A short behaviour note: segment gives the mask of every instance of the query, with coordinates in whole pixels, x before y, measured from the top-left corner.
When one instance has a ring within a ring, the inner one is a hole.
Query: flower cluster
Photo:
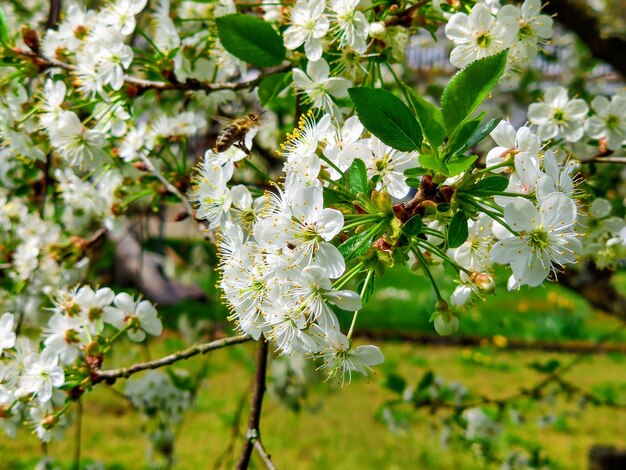
[[[70,403],[86,390],[92,380],[91,371],[100,366],[106,353],[114,342],[125,332],[131,341],[142,341],[147,334],[161,335],[162,325],[153,304],[144,300],[137,300],[125,293],[115,294],[110,288],[93,289],[89,285],[57,292],[53,301],[52,313],[42,333],[40,347],[23,336],[16,340],[16,317],[9,312],[0,316],[0,395],[1,423],[7,432],[14,432],[15,425],[24,418],[30,421],[40,439],[46,441],[58,436],[65,422],[64,414]],[[64,392],[68,390],[69,398]]]
[[[455,46],[451,53],[450,62],[455,66],[461,68],[479,59],[493,55],[506,49],[510,49],[508,57],[508,64],[510,68],[518,70],[527,66],[536,58],[540,45],[551,38],[553,22],[550,17],[541,13],[541,0],[525,0],[521,7],[510,5],[489,7],[495,3],[476,3],[469,14],[460,12],[453,15],[445,26],[445,35],[453,42]]]
[[[592,139],[602,139],[609,150],[617,150],[626,144],[626,92],[617,93],[610,100],[604,96],[596,96],[591,103],[592,116],[587,117],[591,107],[582,99],[578,98],[570,99],[566,88],[559,86],[554,86],[546,89],[541,102],[531,104],[528,111],[528,118],[534,124],[538,125],[538,131],[543,140],[552,139],[562,139],[567,142],[578,142],[586,135]]]
[[[480,173],[455,176],[437,185],[428,177],[417,178],[421,193],[434,193],[431,202],[443,202],[448,208],[432,211],[425,200],[419,212],[425,228],[425,237],[409,238],[408,247],[399,242],[403,223],[409,222],[406,216],[399,213],[404,203],[395,203],[411,194],[410,173],[420,171],[417,152],[400,152],[369,135],[355,115],[340,126],[327,114],[316,121],[309,112],[283,145],[284,185],[254,198],[249,189],[241,185],[229,186],[235,165],[209,150],[200,166],[191,198],[197,203],[198,215],[208,221],[211,229],[219,229],[222,278],[220,285],[239,328],[257,339],[262,335],[275,342],[279,351],[288,354],[294,351],[322,356],[331,375],[365,368],[379,361],[377,350],[351,350],[349,338],[340,333],[334,307],[355,312],[362,308],[362,296],[385,252],[406,251],[410,263],[429,272],[447,262],[459,272],[459,285],[449,302],[456,310],[470,301],[473,293],[481,297],[494,291],[493,263],[509,265],[512,272],[508,288],[513,289],[522,285],[537,286],[561,266],[575,262],[582,249],[578,228],[578,212],[574,197],[573,163],[559,162],[552,151],[543,149],[541,138],[526,126],[516,130],[504,120],[491,133],[498,146],[487,154],[488,167]],[[347,198],[359,201],[350,210],[340,196],[354,190],[345,186],[345,175],[354,170],[357,160],[363,166],[365,179],[372,181],[370,199],[356,193]],[[445,243],[455,208],[475,215],[468,223],[468,237],[459,247],[446,250]],[[442,298],[434,317],[436,330],[449,335],[458,328],[458,321]],[[479,186],[485,172],[503,176],[486,177],[505,181],[501,189],[472,192],[473,185]],[[360,295],[343,287],[363,273]],[[351,250],[339,251],[337,240],[355,240]],[[349,263],[355,252],[362,255],[360,262],[350,267]],[[324,199],[332,192],[340,199],[330,204]]]

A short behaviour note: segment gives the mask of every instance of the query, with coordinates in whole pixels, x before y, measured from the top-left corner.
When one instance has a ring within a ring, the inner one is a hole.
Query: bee
[[[221,153],[227,151],[232,145],[249,155],[251,151],[245,145],[246,134],[252,129],[261,125],[261,116],[265,112],[259,113],[251,112],[246,115],[236,119],[227,124],[220,132],[217,137],[214,149],[214,153]]]

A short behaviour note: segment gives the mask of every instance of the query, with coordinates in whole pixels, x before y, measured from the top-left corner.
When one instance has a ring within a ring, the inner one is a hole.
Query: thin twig
[[[188,79],[183,82],[175,81],[156,81],[125,75],[124,80],[126,84],[142,89],[169,90],[198,91],[204,91],[208,93],[221,90],[236,90],[249,89],[253,88],[261,82],[266,76],[287,71],[292,68],[292,63],[286,63],[275,67],[267,68],[255,78],[251,80],[240,82],[208,83],[193,79]],[[43,68],[58,67],[70,71],[74,71],[75,67],[73,65],[54,59],[45,58],[33,52],[16,48],[12,50],[17,54],[26,57],[31,58],[35,64]]]
[[[269,455],[264,447],[260,438],[255,441],[254,446],[265,465],[267,469],[276,470],[276,467],[271,459],[271,456]]]
[[[148,157],[140,153],[140,157],[142,161],[146,166],[149,171],[162,183],[169,192],[177,196],[181,201],[184,207],[186,212],[194,219],[194,210],[188,200],[174,185],[170,183],[156,167]]]
[[[597,157],[590,161],[590,162],[597,163],[609,163],[626,165],[626,157],[610,156],[606,156],[608,157]]]
[[[77,400],[76,421],[75,447],[74,452],[74,461],[73,468],[76,470],[80,470],[81,450],[82,427],[83,409],[83,405],[81,399]]]
[[[622,410],[626,409],[626,404],[620,404],[604,400],[586,391],[574,384],[564,379],[563,375],[571,369],[585,357],[586,352],[581,352],[574,357],[571,361],[558,369],[548,374],[533,386],[529,388],[522,387],[517,391],[503,398],[494,398],[487,396],[479,396],[475,399],[464,403],[444,402],[440,402],[436,400],[428,399],[414,403],[415,408],[429,407],[433,410],[440,408],[454,409],[456,412],[482,405],[495,405],[502,409],[506,405],[524,398],[537,398],[541,396],[544,390],[553,383],[557,384],[573,393],[577,393],[595,405],[608,407]],[[625,322],[617,328],[603,336],[596,341],[596,346],[598,347],[607,340],[626,326]],[[391,406],[406,403],[403,399],[387,402]]]
[[[260,437],[260,422],[263,398],[266,387],[266,378],[268,351],[268,344],[263,338],[259,342],[257,353],[255,378],[253,392],[249,414],[248,427],[246,438],[239,461],[236,468],[239,470],[246,470],[249,465],[252,452],[255,443]]]
[[[230,464],[231,466],[235,457],[231,454],[240,435],[240,426],[241,420],[249,392],[249,388],[248,386],[239,399],[231,428],[231,433],[228,445],[216,460],[213,466],[214,470],[222,468],[222,463],[230,456],[231,461]],[[228,468],[228,464],[226,464],[226,468]]]
[[[146,370],[160,368],[191,357],[200,354],[205,354],[210,351],[249,341],[252,338],[248,335],[241,335],[239,336],[227,337],[210,342],[197,344],[185,349],[159,359],[136,364],[130,367],[107,370],[96,370],[92,371],[92,383],[96,383],[104,381],[111,382],[118,378],[127,378],[136,373]]]

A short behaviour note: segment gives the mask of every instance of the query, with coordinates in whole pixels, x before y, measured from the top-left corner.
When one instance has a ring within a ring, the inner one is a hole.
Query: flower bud
[[[379,22],[375,22],[370,24],[369,27],[369,36],[375,39],[377,39],[382,40],[384,37],[386,32],[386,28],[384,22],[380,21]]]
[[[58,421],[57,417],[53,414],[49,414],[43,418],[41,423],[43,428],[46,429],[51,429]]]
[[[451,310],[447,302],[441,300],[436,304],[435,311],[430,319],[433,319],[435,329],[440,336],[450,336],[457,332],[459,327],[459,319]]]
[[[495,290],[495,282],[492,276],[486,273],[474,273],[472,276],[472,281],[478,289],[482,294],[492,294]]]
[[[458,331],[459,327],[459,318],[451,313],[447,314],[441,314],[436,316],[434,321],[434,325],[435,329],[440,336],[449,336],[454,334]]]
[[[605,199],[601,198],[596,198],[592,203],[590,208],[590,212],[593,217],[599,219],[606,217],[610,214],[611,210],[611,205],[609,201]]]

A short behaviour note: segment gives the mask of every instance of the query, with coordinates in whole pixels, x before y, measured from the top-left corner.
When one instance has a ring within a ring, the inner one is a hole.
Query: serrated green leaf
[[[462,156],[450,162],[447,162],[446,165],[448,171],[446,176],[455,176],[465,171],[478,159],[478,155],[468,155],[466,156]]]
[[[231,14],[216,18],[216,24],[220,41],[226,50],[238,58],[257,67],[269,67],[278,65],[285,59],[286,51],[281,37],[268,22],[254,16],[242,14]]]
[[[420,165],[424,168],[430,169],[448,176],[448,170],[445,164],[442,162],[435,156],[431,154],[420,154],[419,159]]]
[[[501,120],[501,118],[494,118],[489,121],[483,126],[476,130],[467,142],[466,147],[464,151],[472,147],[484,139],[488,135],[489,135],[498,124]]]
[[[469,235],[468,230],[468,221],[466,217],[463,212],[460,211],[455,214],[450,223],[448,230],[448,246],[451,248],[456,248],[462,245],[467,239]]]
[[[355,194],[363,193],[367,195],[369,192],[369,186],[366,167],[364,162],[358,158],[353,161],[353,162],[347,172],[348,180],[350,187]]]
[[[8,22],[5,14],[2,8],[0,8],[0,44],[7,48],[11,47],[9,40],[9,35]]]
[[[441,107],[443,117],[447,130],[450,135],[467,119],[486,97],[502,76],[506,63],[508,50],[504,50],[498,54],[475,61],[453,76],[442,94]]]
[[[444,161],[452,159],[461,154],[470,146],[466,145],[468,141],[476,131],[481,122],[481,118],[470,120],[461,125],[452,137],[448,147],[448,151],[444,160]]]
[[[259,99],[262,105],[265,106],[284,90],[286,88],[287,88],[292,80],[292,76],[290,72],[285,73],[278,73],[267,76],[259,83],[258,93]]]
[[[412,151],[421,149],[422,137],[418,123],[408,107],[398,98],[386,90],[362,87],[348,89],[350,96],[355,106],[358,116],[364,127],[388,146],[401,151]]]
[[[509,181],[506,177],[498,175],[492,175],[494,176],[489,176],[482,179],[470,188],[467,192],[501,192],[505,190],[508,186]]]
[[[424,135],[427,140],[433,148],[440,146],[443,142],[446,136],[446,132],[445,125],[441,111],[437,106],[429,102],[422,97],[412,88],[405,84],[403,84],[409,95],[410,102],[415,112],[418,121]]]
[[[408,220],[402,227],[402,232],[409,236],[411,236],[419,234],[423,226],[423,222],[421,217],[419,215],[415,215]]]
[[[348,239],[338,246],[339,251],[345,259],[347,261],[358,257],[366,252],[370,248],[371,244],[371,235],[366,232],[361,234],[356,235]]]

